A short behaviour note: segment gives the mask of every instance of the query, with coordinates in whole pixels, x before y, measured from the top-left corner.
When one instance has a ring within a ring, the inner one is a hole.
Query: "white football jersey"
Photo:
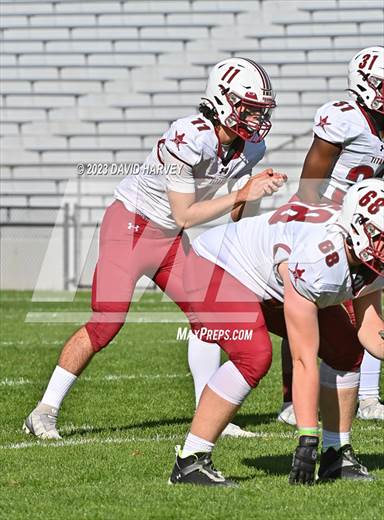
[[[238,222],[216,227],[202,234],[194,240],[192,246],[197,254],[219,265],[264,300],[274,299],[280,302],[284,301],[284,287],[277,268],[280,263],[287,262],[292,283],[298,292],[304,297],[313,302],[320,308],[331,306],[384,287],[384,277],[377,276],[368,268],[362,265],[351,274],[344,247],[345,232],[336,222],[339,212],[329,205],[309,206],[299,202],[292,202],[281,207],[277,210],[255,217],[245,218]]]
[[[173,191],[183,193],[195,193],[196,201],[212,198],[217,190],[231,179],[235,183],[240,178],[251,175],[252,168],[261,160],[265,152],[264,140],[258,143],[242,142],[238,150],[224,150],[219,141],[212,123],[201,114],[195,114],[175,121],[155,145],[137,175],[128,175],[115,189],[115,198],[122,201],[129,211],[138,211],[162,227],[169,229],[177,229],[177,225],[172,216],[167,191]],[[153,168],[157,169],[157,174],[153,172]]]
[[[374,176],[383,176],[384,166],[384,145],[371,121],[352,97],[347,97],[346,100],[329,102],[320,107],[316,114],[313,129],[314,133],[323,140],[340,145],[342,150],[330,176],[321,188],[321,194],[334,202],[340,203],[349,187],[356,182]]]

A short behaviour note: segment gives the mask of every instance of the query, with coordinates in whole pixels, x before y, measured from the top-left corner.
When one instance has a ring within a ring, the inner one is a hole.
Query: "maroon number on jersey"
[[[354,110],[354,107],[349,104],[349,103],[345,101],[341,101],[333,104],[333,106],[338,107],[344,107],[340,110],[343,112],[351,110]]]
[[[360,69],[364,69],[367,65],[368,61],[371,57],[371,54],[365,54],[362,59],[358,66]],[[371,70],[375,62],[378,57],[377,53],[376,55],[373,55],[368,67],[368,70]]]
[[[269,224],[284,223],[294,221],[317,223],[321,223],[325,222],[331,218],[333,214],[331,211],[321,208],[308,207],[301,204],[300,205],[293,203],[289,203],[282,206],[273,213],[269,220]]]
[[[347,176],[346,179],[353,182],[357,182],[359,180],[363,180],[374,176],[374,172],[373,168],[367,165],[360,165],[355,167],[354,167],[349,171]],[[363,178],[359,179],[359,177]]]
[[[330,240],[326,240],[322,242],[321,242],[318,246],[321,252],[328,255],[325,258],[326,264],[328,267],[332,267],[334,265],[339,262],[339,256],[337,252],[336,251],[332,252],[335,248],[333,242]]]
[[[359,205],[364,207],[370,204],[367,209],[370,214],[375,214],[379,211],[380,207],[384,206],[384,198],[376,198],[378,194],[377,193],[376,191],[371,190],[362,197],[359,201]]]
[[[202,118],[198,118],[195,120],[191,121],[191,124],[195,125],[199,131],[210,130],[210,128],[205,122]]]

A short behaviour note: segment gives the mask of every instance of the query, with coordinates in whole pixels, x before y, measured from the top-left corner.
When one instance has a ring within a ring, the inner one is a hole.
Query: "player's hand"
[[[293,456],[292,468],[289,477],[289,484],[300,484],[313,485],[314,483],[316,465],[317,455],[317,449],[319,442],[319,438],[316,436],[299,436],[299,445],[298,445]]]
[[[272,168],[269,168],[250,178],[243,188],[239,189],[239,199],[244,202],[249,201],[256,201],[260,199],[264,196],[271,195],[279,190],[287,180],[287,176],[284,173],[274,172]]]

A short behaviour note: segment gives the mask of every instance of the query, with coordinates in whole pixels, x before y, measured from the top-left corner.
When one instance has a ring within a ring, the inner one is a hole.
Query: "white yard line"
[[[22,302],[34,304],[39,302],[44,303],[77,303],[90,302],[90,291],[81,295],[77,294],[75,298],[72,294],[65,294],[62,296],[49,295],[45,296],[33,296],[29,295],[17,297],[17,296],[8,297],[4,296],[0,296],[0,303],[5,302]],[[142,303],[143,305],[152,304],[159,304],[171,302],[173,301],[167,297],[158,299],[154,298],[145,298],[141,295],[132,297],[132,302],[137,303]]]
[[[34,382],[30,380],[22,377],[17,379],[12,379],[6,378],[2,380],[0,380],[0,386],[17,386],[31,384]]]
[[[64,439],[57,441],[45,441],[37,439],[15,443],[8,443],[0,445],[0,450],[9,450],[35,448],[62,448],[74,446],[89,445],[115,445],[132,443],[165,442],[173,441],[174,442],[181,442],[185,435],[158,435],[149,437],[138,437],[134,436],[126,437],[109,437],[105,438],[99,437],[95,437],[83,439]],[[297,435],[293,432],[255,432],[255,439],[268,441],[272,439],[294,439]],[[366,443],[377,445],[381,440],[381,438],[365,439]],[[66,431],[68,428],[62,428],[62,431]],[[74,430],[70,427],[69,432]],[[81,430],[81,426],[76,429]],[[87,428],[92,432],[92,428]],[[244,438],[240,440],[244,443]]]
[[[88,321],[90,316],[90,312],[66,312],[59,311],[55,312],[30,312],[26,313],[25,322],[28,323],[84,323]],[[131,312],[127,314],[125,321],[127,323],[189,323],[185,315],[177,311],[173,312],[151,311],[143,311],[141,312]],[[112,316],[108,317],[111,321]]]
[[[37,447],[46,448],[58,448],[70,446],[89,445],[101,445],[116,444],[139,443],[156,442],[181,441],[184,437],[184,435],[155,435],[157,436],[145,437],[138,437],[134,436],[128,437],[117,437],[99,438],[95,437],[86,439],[64,439],[57,441],[43,441],[37,439],[33,441],[27,441],[16,443],[11,443],[0,445],[0,449],[24,449]],[[269,439],[291,439],[295,437],[295,433],[260,432],[255,432],[255,438],[268,440]],[[65,431],[68,429],[63,427],[61,431]],[[88,426],[86,429],[92,430],[92,428]],[[73,431],[72,426],[68,431]],[[81,430],[81,426],[76,429]]]
[[[171,379],[181,379],[190,378],[191,374],[187,373],[185,374],[107,374],[103,376],[98,377],[86,376],[82,377],[82,380],[89,381],[109,381],[132,380],[148,380]],[[26,379],[28,378],[19,377],[21,378],[15,379],[6,378],[0,381],[0,386],[10,386],[8,387],[17,386],[31,384],[37,384],[41,383],[41,381]]]
[[[65,342],[65,337],[61,340],[42,340],[34,339],[33,341],[23,340],[0,340],[0,347],[3,346],[30,346],[34,347],[42,345],[45,346],[55,346],[59,345],[64,346]],[[151,339],[149,338],[145,341],[152,344],[179,344],[184,340],[172,339],[163,339],[155,338]],[[129,340],[125,341],[121,341],[125,346],[134,344],[134,341]],[[110,344],[115,344],[118,342],[113,340]]]
[[[64,345],[65,341],[66,340],[50,340],[52,341],[44,340],[39,341],[41,340],[34,339],[33,342],[25,340],[14,340],[10,341],[4,340],[5,341],[0,341],[0,346],[17,346],[30,345],[34,347],[38,346],[39,345]]]
[[[47,448],[57,448],[71,446],[88,445],[121,444],[136,442],[141,443],[152,442],[173,441],[182,439],[182,435],[175,435],[165,436],[157,435],[152,437],[136,437],[110,438],[112,437],[104,438],[78,439],[65,439],[58,441],[43,441],[39,440],[16,443],[12,443],[0,445],[0,449],[23,449],[36,447]]]

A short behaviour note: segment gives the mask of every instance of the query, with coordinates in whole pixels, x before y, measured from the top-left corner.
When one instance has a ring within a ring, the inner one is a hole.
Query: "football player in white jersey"
[[[318,475],[320,480],[342,479],[369,480],[375,479],[357,459],[350,443],[350,433],[355,407],[359,382],[359,370],[364,348],[379,359],[384,359],[384,322],[381,315],[381,292],[384,286],[384,180],[368,179],[357,183],[347,191],[341,211],[330,205],[309,205],[299,201],[286,204],[275,211],[209,230],[195,239],[185,265],[184,280],[186,290],[190,297],[189,319],[196,333],[206,340],[216,339],[229,358],[210,379],[203,392],[183,448],[177,447],[176,460],[169,483],[189,483],[214,486],[229,486],[234,485],[212,466],[211,452],[222,430],[235,414],[250,391],[268,371],[271,362],[272,346],[268,331],[289,339],[293,360],[293,402],[298,425],[299,443],[294,455],[290,477],[290,483],[312,484],[314,480],[319,439],[318,420],[319,402],[322,419],[322,450]],[[354,328],[341,304],[352,298],[357,322]],[[319,370],[317,363],[318,355],[322,360]]]
[[[305,160],[297,196],[305,202],[316,203],[322,200],[330,200],[336,203],[341,203],[348,188],[361,179],[373,177],[383,177],[384,169],[384,47],[369,47],[358,52],[350,61],[348,71],[348,88],[350,95],[324,104],[316,113],[313,129],[314,139]],[[359,405],[357,416],[362,419],[377,419],[384,420],[384,406],[379,399],[380,361],[376,359],[366,352],[361,369],[361,377],[359,393]],[[292,405],[292,367],[287,340],[282,340],[283,390],[284,403],[277,419],[295,426],[295,418]],[[352,306],[346,302],[347,310]],[[350,315],[353,320],[353,309]]]
[[[313,128],[314,140],[304,163],[298,195],[301,200],[312,203],[327,200],[340,204],[348,188],[359,179],[375,176],[382,177],[384,170],[384,145],[382,139],[384,127],[384,52],[383,47],[371,47],[358,52],[350,61],[348,76],[350,96],[326,103],[317,111]],[[362,369],[359,398],[358,417],[365,419],[384,419],[384,406],[379,400],[380,361],[365,353]],[[207,349],[206,344],[195,336],[189,341],[189,365],[194,378],[196,398],[197,403],[206,383],[219,366],[220,360],[220,351],[217,345]],[[287,339],[282,341],[283,377],[283,392],[284,402],[278,417],[280,421],[295,425],[295,419],[292,403],[292,366]],[[239,434],[246,435],[246,432],[239,430]]]
[[[65,344],[41,401],[26,419],[23,430],[45,439],[60,439],[56,424],[59,409],[64,398],[95,353],[108,345],[124,324],[137,281],[142,275],[147,275],[184,310],[187,310],[186,297],[182,281],[183,268],[189,243],[183,230],[231,213],[234,219],[240,218],[246,202],[257,202],[265,195],[273,195],[284,183],[287,177],[269,169],[251,178],[252,169],[263,156],[265,148],[264,139],[271,127],[270,117],[275,104],[274,94],[268,75],[262,67],[251,60],[240,58],[230,58],[220,62],[211,71],[201,113],[175,121],[156,144],[137,175],[129,175],[116,187],[114,203],[106,210],[100,230],[99,256],[92,283],[92,317]],[[230,181],[234,184],[242,179],[243,185],[227,194],[213,198],[219,188]]]

